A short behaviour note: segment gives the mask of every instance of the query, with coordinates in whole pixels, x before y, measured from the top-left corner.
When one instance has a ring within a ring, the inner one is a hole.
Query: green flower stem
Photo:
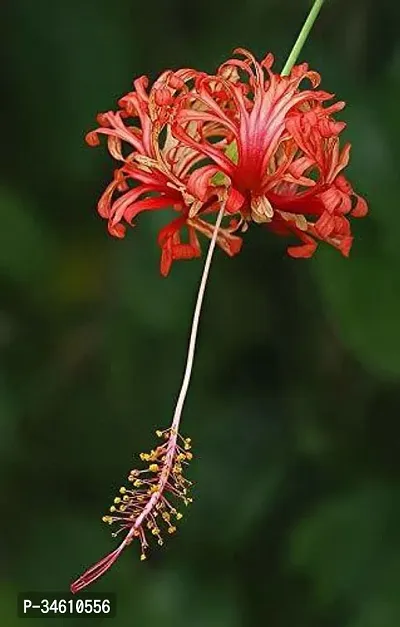
[[[281,73],[283,77],[289,75],[306,41],[314,23],[324,3],[324,0],[315,0],[311,10],[303,26],[288,58]]]

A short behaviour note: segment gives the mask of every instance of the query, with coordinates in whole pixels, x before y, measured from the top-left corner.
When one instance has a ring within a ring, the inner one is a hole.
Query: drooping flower
[[[317,90],[321,77],[305,64],[294,67],[287,77],[272,73],[273,56],[269,54],[259,64],[248,51],[237,49],[240,56],[223,64],[215,75],[189,70],[168,71],[160,76],[148,93],[145,76],[134,82],[134,90],[119,100],[120,110],[99,115],[100,127],[86,136],[90,146],[99,144],[99,134],[108,136],[108,147],[112,156],[122,163],[98,203],[99,214],[108,220],[109,231],[113,236],[124,237],[126,227],[142,212],[171,208],[179,215],[159,232],[158,241],[161,248],[161,273],[166,276],[173,260],[200,256],[199,232],[211,239],[194,312],[184,377],[170,428],[156,434],[165,441],[149,453],[141,453],[141,460],[150,464],[143,470],[134,469],[129,473],[130,488],[122,487],[103,522],[120,525],[114,536],[125,531],[126,535],[118,547],[89,569],[71,585],[72,592],[78,592],[103,575],[114,563],[124,549],[136,538],[141,543],[141,559],[145,560],[149,536],[155,536],[159,545],[163,544],[162,527],[172,534],[181,515],[175,508],[174,500],[179,499],[186,505],[191,502],[188,492],[191,483],[183,477],[183,468],[192,458],[190,439],[183,439],[178,432],[183,406],[190,380],[202,301],[215,242],[231,256],[239,252],[243,240],[234,233],[247,230],[249,223],[264,224],[277,234],[297,236],[301,243],[287,250],[294,257],[310,257],[320,239],[334,246],[347,256],[352,243],[350,224],[346,216],[361,217],[367,213],[367,202],[355,193],[342,172],[349,162],[350,144],[340,149],[339,136],[345,125],[332,117],[345,106],[343,102],[325,105],[334,95]],[[300,90],[302,79],[311,81],[311,89]],[[220,226],[225,212],[229,218],[228,226]],[[189,242],[182,242],[181,235],[186,227]],[[217,214],[215,226],[207,218]]]
[[[361,217],[367,213],[367,202],[356,194],[342,172],[349,160],[350,144],[339,147],[339,135],[346,123],[337,121],[331,116],[345,107],[343,101],[323,106],[333,98],[332,94],[316,89],[320,82],[319,74],[310,70],[305,63],[294,67],[287,77],[272,72],[273,57],[270,53],[259,63],[247,50],[237,49],[236,53],[242,57],[231,59],[222,65],[214,76],[199,74],[195,76],[195,88],[182,93],[177,100],[177,110],[171,131],[177,140],[209,160],[208,170],[218,169],[229,192],[226,211],[237,217],[232,223],[238,230],[250,222],[264,223],[276,233],[297,235],[301,242],[301,246],[292,246],[287,250],[293,257],[310,257],[315,250],[319,239],[338,248],[344,255],[348,255],[352,241],[349,221],[345,216]],[[198,176],[197,195],[202,198],[210,195],[213,181],[210,177]],[[311,88],[302,91],[299,86],[304,79],[311,81]],[[234,147],[234,159],[230,157],[225,147],[227,142]],[[196,124],[196,135],[187,131],[191,123]],[[212,136],[203,131],[213,124]],[[191,217],[196,215],[195,204],[189,213]],[[227,141],[215,142],[216,137]]]
[[[176,522],[182,518],[182,513],[175,508],[175,501],[181,501],[186,506],[193,502],[188,492],[192,483],[183,476],[184,468],[193,457],[190,438],[182,438],[174,428],[155,432],[164,442],[148,453],[140,453],[140,459],[149,465],[141,470],[135,469],[131,470],[128,479],[132,487],[121,487],[107,515],[103,516],[102,521],[110,525],[117,523],[119,528],[113,536],[125,531],[126,535],[118,547],[90,568],[71,585],[71,590],[74,594],[85,588],[104,574],[116,561],[124,549],[137,539],[141,547],[141,561],[145,560],[149,542],[149,536],[156,539],[158,545],[162,546],[164,542],[162,535],[163,530],[172,535],[176,530]]]
[[[173,260],[199,257],[201,253],[198,232],[211,238],[212,226],[204,217],[215,212],[218,207],[216,191],[211,189],[208,197],[200,199],[196,196],[197,174],[192,174],[198,162],[204,160],[201,154],[175,140],[170,131],[170,122],[174,108],[174,103],[178,95],[188,90],[187,83],[195,73],[189,69],[163,73],[147,93],[148,80],[143,76],[134,81],[134,90],[119,100],[119,111],[98,114],[99,128],[86,134],[86,142],[93,147],[99,144],[99,135],[107,135],[109,153],[123,165],[114,172],[114,177],[99,200],[98,207],[99,214],[108,220],[108,229],[111,234],[120,238],[124,237],[127,223],[133,226],[137,215],[145,211],[156,211],[169,208],[178,213],[178,217],[160,230],[158,240],[161,250],[161,272],[164,276],[168,274]],[[219,231],[217,243],[229,255],[234,255],[241,249],[241,238],[231,233],[231,229],[222,227]],[[188,135],[192,135],[195,129],[189,122],[185,127]],[[207,136],[212,130],[212,125],[205,124],[202,130]],[[189,216],[190,208],[194,203],[197,207],[196,216]],[[182,231],[186,228],[188,241],[182,241]],[[226,145],[226,138],[221,138],[221,149]]]
[[[339,135],[346,125],[332,116],[344,107],[344,101],[328,104],[334,95],[317,89],[321,77],[304,63],[293,68],[287,77],[272,72],[273,57],[270,53],[259,63],[247,50],[239,49],[235,52],[243,58],[228,59],[213,76],[194,70],[165,71],[147,93],[147,80],[144,76],[135,81],[134,90],[119,100],[120,110],[98,115],[100,127],[87,135],[88,144],[99,144],[98,134],[107,135],[110,154],[122,164],[98,203],[99,214],[108,219],[109,232],[118,237],[124,237],[126,223],[132,224],[140,212],[171,208],[179,215],[159,231],[158,242],[161,248],[161,273],[167,275],[173,260],[200,257],[199,233],[211,237],[213,225],[206,217],[214,215],[223,200],[232,219],[228,225],[219,229],[217,243],[231,256],[240,251],[242,240],[234,233],[246,229],[249,222],[265,223],[274,233],[297,236],[302,245],[288,247],[288,253],[294,257],[310,257],[314,252],[320,239],[334,246],[347,256],[353,241],[348,215],[359,218],[367,213],[367,202],[356,194],[342,172],[349,162],[350,143],[340,148]],[[311,88],[301,90],[300,85],[305,78],[311,82]],[[182,232],[186,228],[188,241],[182,241]],[[229,154],[233,145],[235,154]]]

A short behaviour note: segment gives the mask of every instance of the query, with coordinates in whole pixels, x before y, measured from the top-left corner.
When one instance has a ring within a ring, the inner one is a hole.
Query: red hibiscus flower
[[[99,145],[99,134],[107,135],[108,139],[108,148],[112,156],[123,165],[115,171],[113,179],[104,192],[98,203],[99,214],[108,220],[108,229],[111,234],[120,238],[125,236],[126,223],[132,225],[139,213],[169,208],[178,212],[178,217],[160,231],[158,241],[161,248],[161,274],[167,276],[173,260],[200,257],[201,251],[197,233],[212,237],[212,224],[199,217],[212,213],[218,208],[216,190],[211,190],[207,197],[197,198],[197,175],[192,174],[198,162],[203,160],[203,156],[189,147],[182,144],[172,136],[169,123],[177,95],[187,91],[186,81],[190,80],[194,72],[186,69],[175,73],[167,72],[160,76],[148,94],[146,90],[148,82],[144,76],[134,81],[134,90],[119,100],[120,111],[98,114],[99,128],[87,134],[86,141],[90,146]],[[242,243],[239,237],[232,234],[230,228],[220,228],[217,243],[228,255],[233,255],[239,251]],[[207,137],[212,131],[212,124],[201,127]],[[182,242],[181,232],[186,227],[188,242]],[[196,216],[188,216],[191,205],[196,205]],[[185,132],[190,136],[195,131],[188,122]],[[220,138],[221,151],[226,147],[226,138]]]
[[[177,501],[187,505],[193,500],[188,495],[191,484],[183,475],[184,468],[192,458],[190,439],[179,436],[180,420],[192,370],[201,307],[215,243],[231,256],[239,252],[242,241],[234,232],[245,231],[251,222],[264,224],[276,234],[296,236],[301,244],[287,248],[292,257],[311,257],[319,240],[327,242],[347,256],[353,243],[348,216],[361,217],[367,213],[367,202],[355,193],[342,172],[349,162],[350,144],[340,148],[339,135],[346,125],[332,117],[345,106],[343,102],[327,104],[334,96],[318,89],[320,76],[305,64],[294,67],[286,77],[272,72],[273,57],[270,53],[259,64],[248,51],[237,49],[240,58],[230,59],[213,75],[186,69],[162,74],[147,94],[147,80],[144,76],[135,81],[134,90],[119,101],[120,110],[99,115],[99,128],[86,136],[90,146],[99,144],[99,134],[107,135],[109,152],[121,165],[99,201],[99,214],[107,219],[110,234],[124,237],[127,224],[131,224],[141,212],[172,208],[178,216],[159,232],[158,241],[161,248],[161,273],[167,275],[173,260],[200,256],[199,232],[211,239],[195,307],[184,376],[170,429],[156,432],[163,442],[149,453],[141,453],[140,458],[149,466],[131,471],[128,478],[130,486],[121,488],[103,522],[119,525],[115,534],[126,533],[119,547],[91,567],[71,585],[72,592],[78,592],[102,576],[114,563],[124,549],[136,539],[141,545],[141,559],[145,560],[151,536],[163,545],[162,533],[173,534],[182,515],[176,508]],[[303,79],[311,81],[311,89],[300,90]],[[229,222],[228,226],[219,227],[225,213]],[[182,241],[182,229],[187,231],[188,242]],[[216,226],[207,219],[217,214]]]
[[[333,95],[316,89],[320,82],[320,76],[305,64],[294,67],[288,77],[272,73],[273,56],[269,53],[259,64],[247,50],[239,49],[235,52],[243,57],[231,59],[222,65],[215,76],[196,74],[194,88],[181,94],[176,102],[177,110],[171,131],[177,140],[211,162],[201,169],[211,174],[218,170],[222,174],[229,193],[226,211],[239,217],[231,223],[237,228],[247,226],[246,222],[266,223],[272,231],[281,234],[294,234],[300,239],[301,245],[288,248],[288,253],[295,257],[310,257],[317,246],[316,240],[323,240],[338,248],[344,255],[348,255],[352,241],[349,222],[345,215],[362,216],[367,212],[366,202],[356,194],[341,172],[349,161],[350,144],[339,149],[339,135],[346,123],[333,120],[332,115],[344,107],[343,101],[324,106],[326,102],[332,100]],[[199,198],[210,196],[213,179],[199,174],[197,192]],[[311,82],[311,89],[300,90],[300,84],[305,78]],[[234,159],[230,158],[225,147],[228,141],[234,148]],[[196,134],[188,133],[191,124],[196,125]],[[188,215],[195,216],[195,204]],[[204,132],[212,124],[212,134]]]

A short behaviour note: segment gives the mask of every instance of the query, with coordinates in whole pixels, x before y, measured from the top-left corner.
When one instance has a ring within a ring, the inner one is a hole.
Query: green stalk
[[[281,73],[283,77],[289,75],[306,41],[314,23],[322,7],[324,0],[315,0],[311,10],[303,26],[293,47]]]

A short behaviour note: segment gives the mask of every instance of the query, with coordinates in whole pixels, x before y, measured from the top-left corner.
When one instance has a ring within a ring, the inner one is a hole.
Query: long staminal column
[[[146,551],[149,545],[147,537],[149,533],[156,537],[159,545],[163,545],[162,525],[166,526],[168,533],[173,534],[176,529],[174,522],[183,516],[172,503],[182,501],[187,506],[192,500],[188,493],[191,483],[183,475],[183,470],[192,458],[190,438],[183,438],[179,433],[181,417],[190,382],[193,366],[201,310],[212,259],[226,204],[222,203],[216,221],[206,258],[196,301],[190,336],[185,370],[170,429],[155,432],[164,442],[148,453],[140,453],[141,460],[149,463],[148,467],[141,470],[135,469],[130,472],[128,481],[132,484],[132,488],[121,487],[119,496],[115,498],[109,514],[103,517],[103,521],[109,524],[118,523],[120,528],[112,535],[127,531],[126,536],[117,548],[89,569],[71,585],[71,591],[76,594],[102,576],[115,562],[125,547],[138,537],[141,547],[141,560],[146,559]]]
[[[125,530],[126,535],[118,547],[90,568],[71,585],[71,591],[75,594],[103,575],[115,562],[125,547],[138,537],[141,547],[141,559],[145,559],[148,546],[147,533],[157,537],[159,545],[163,543],[161,535],[161,525],[166,526],[169,533],[173,533],[175,529],[174,522],[182,516],[171,501],[180,500],[186,505],[191,501],[188,491],[191,484],[183,476],[183,468],[192,458],[190,438],[183,439],[179,433],[180,420],[190,381],[193,364],[200,314],[210,267],[225,208],[225,202],[222,202],[214,228],[203,271],[194,312],[185,371],[182,384],[177,401],[171,427],[163,432],[156,432],[165,441],[149,453],[140,453],[141,460],[149,463],[148,467],[141,470],[133,469],[128,478],[132,485],[130,488],[121,487],[119,496],[115,498],[109,515],[103,517],[104,522],[111,524],[116,523],[120,525],[114,536]],[[313,6],[282,72],[284,76],[289,74],[299,54],[322,5],[325,0],[315,0]],[[114,190],[125,191],[124,182],[117,179],[107,189],[105,198],[100,203],[100,213],[105,217],[110,217],[110,195]],[[227,147],[228,161],[236,162],[237,148],[235,142]],[[153,172],[150,181],[157,189],[166,182]],[[270,209],[266,204],[256,216],[264,222]],[[112,233],[120,237],[124,230],[111,222]],[[141,211],[145,202],[148,210],[150,199],[142,199]],[[137,140],[136,136],[127,135],[127,142]],[[163,204],[171,204],[168,190],[168,199],[163,198]],[[141,171],[140,182],[148,183]],[[146,186],[139,191],[147,194],[148,190]],[[221,181],[214,179],[214,185],[219,185]],[[142,95],[143,79],[142,84],[138,83]],[[182,248],[179,254],[182,259]],[[88,142],[97,141],[92,138]],[[112,144],[113,150],[117,146]]]

